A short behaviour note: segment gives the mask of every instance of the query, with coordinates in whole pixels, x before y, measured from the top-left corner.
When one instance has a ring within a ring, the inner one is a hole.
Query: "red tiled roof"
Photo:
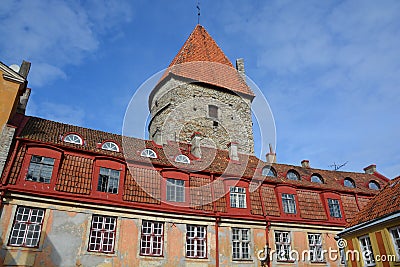
[[[98,154],[115,157],[125,160],[137,162],[150,163],[160,166],[170,167],[175,164],[189,170],[202,170],[219,175],[242,177],[250,179],[253,177],[260,179],[264,179],[269,183],[275,184],[280,183],[290,184],[322,189],[337,190],[344,192],[354,193],[363,193],[367,195],[374,195],[376,191],[369,189],[368,184],[369,180],[374,180],[384,187],[385,183],[372,174],[345,172],[323,170],[283,164],[271,164],[277,174],[277,178],[261,176],[261,169],[268,164],[252,155],[239,154],[239,162],[230,162],[227,150],[217,150],[212,148],[202,147],[202,158],[197,160],[192,157],[189,144],[172,142],[162,146],[158,146],[152,141],[129,137],[123,137],[119,135],[56,122],[34,117],[28,117],[28,121],[19,137],[46,143],[66,148],[71,148]],[[71,132],[79,133],[84,140],[85,145],[79,145],[63,142],[61,136]],[[98,143],[102,143],[105,140],[112,140],[121,145],[122,153],[109,151],[98,148]],[[17,160],[11,169],[10,184],[15,183],[18,173],[25,151],[20,150],[16,158]],[[193,159],[190,164],[178,164],[174,162],[174,157],[179,154],[184,154]],[[156,159],[145,158],[140,156],[140,152],[145,148],[149,148],[155,151],[157,155]],[[289,170],[296,170],[302,179],[299,181],[288,180],[285,176]],[[313,173],[318,173],[324,180],[324,184],[311,183],[308,179]],[[357,188],[348,188],[343,186],[343,181],[345,177],[350,177],[356,182]],[[363,203],[361,198],[359,205]],[[222,187],[222,193],[224,192],[222,182]],[[368,202],[368,197],[364,199]]]
[[[304,190],[298,190],[297,193],[300,209],[300,213],[302,218],[309,219],[325,220],[327,219],[323,205],[320,197],[318,193],[310,191]]]
[[[400,211],[400,176],[399,176],[388,183],[385,188],[376,195],[373,199],[368,202],[365,206],[350,222],[347,226],[350,227],[362,223],[377,219],[382,218],[393,213]]]
[[[158,89],[160,84],[169,77],[173,76],[187,78],[191,82],[200,82],[227,89],[237,93],[247,95],[253,98],[254,94],[243,78],[233,66],[232,64],[214,40],[209,34],[201,25],[197,25],[178,53],[172,61],[156,87],[151,94],[149,99],[151,103],[152,97]]]

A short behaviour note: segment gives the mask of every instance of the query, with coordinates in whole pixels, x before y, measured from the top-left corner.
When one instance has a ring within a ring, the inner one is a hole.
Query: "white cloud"
[[[0,44],[1,58],[9,64],[18,63],[25,59],[34,62],[30,76],[31,85],[41,86],[57,77],[66,77],[63,68],[68,64],[79,64],[82,60],[99,47],[99,35],[111,34],[116,24],[130,20],[131,8],[123,2],[107,1],[52,1],[48,0],[38,1],[23,0],[21,1],[4,1],[0,7],[0,22],[3,26],[0,30],[0,35],[3,40]],[[46,71],[50,73],[49,77],[43,75]]]

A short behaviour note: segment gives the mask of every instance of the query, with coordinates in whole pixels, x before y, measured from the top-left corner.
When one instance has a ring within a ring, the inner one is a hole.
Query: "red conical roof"
[[[197,25],[178,53],[172,61],[160,81],[161,83],[170,75],[187,78],[197,82],[200,82],[227,89],[237,93],[246,95],[252,99],[255,95],[245,81],[245,79],[238,72],[226,56],[206,30],[201,25]],[[158,87],[152,91],[149,100],[149,104]]]
[[[189,37],[184,44],[169,66],[172,66],[178,64],[197,61],[201,61],[214,62],[224,64],[229,66],[233,68],[232,64],[214,40],[205,29],[205,28],[198,24],[192,32]]]

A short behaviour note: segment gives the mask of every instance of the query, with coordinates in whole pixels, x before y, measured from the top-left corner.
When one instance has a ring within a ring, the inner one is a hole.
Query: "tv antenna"
[[[199,0],[197,2],[197,6],[196,7],[198,11],[198,15],[197,13],[198,17],[198,24],[200,24],[200,4]]]
[[[348,162],[347,160],[345,163],[341,164],[336,164],[335,162],[331,165],[328,166],[334,169],[334,171],[336,171],[345,166]]]

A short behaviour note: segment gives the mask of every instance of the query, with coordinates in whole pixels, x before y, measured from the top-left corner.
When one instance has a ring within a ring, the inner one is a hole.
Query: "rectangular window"
[[[245,188],[241,187],[230,187],[230,206],[234,208],[245,208],[247,207],[246,202],[246,192]]]
[[[167,201],[179,202],[183,202],[185,201],[184,192],[184,181],[182,180],[171,179],[167,179],[166,196]]]
[[[147,256],[161,256],[163,252],[163,223],[150,221],[142,221],[142,229],[140,245],[140,254]]]
[[[46,183],[50,183],[51,178],[53,170],[55,159],[40,156],[32,155],[27,175],[26,180],[31,181]]]
[[[275,246],[277,258],[278,261],[288,261],[292,258],[290,256],[291,250],[291,246],[290,242],[291,242],[290,236],[290,232],[287,232],[275,231]]]
[[[331,217],[340,218],[342,218],[342,216],[341,214],[339,200],[335,199],[328,199],[328,203],[330,214]]]
[[[187,227],[186,240],[186,256],[192,258],[205,258],[206,256],[206,227],[204,226],[198,226],[188,225]]]
[[[250,242],[249,229],[233,228],[232,229],[232,238],[233,248],[232,255],[234,260],[243,260],[250,259]]]
[[[323,262],[324,260],[323,254],[322,251],[322,238],[321,234],[316,234],[312,233],[314,234],[308,234],[308,238],[310,253],[310,261],[313,262]]]
[[[111,253],[114,251],[114,247],[116,230],[116,218],[107,216],[93,215],[91,226],[90,235],[89,240],[88,251],[99,252]]]
[[[359,238],[359,239],[362,255],[365,265],[366,266],[373,266],[377,265],[375,263],[374,256],[370,239],[368,235],[360,237]]]
[[[9,246],[30,247],[37,247],[40,239],[41,231],[43,223],[44,215],[44,210],[35,208],[23,207],[18,207],[16,212],[12,229],[9,239]]]
[[[285,213],[292,214],[296,214],[296,207],[295,196],[292,194],[282,194],[282,200],[284,211]]]
[[[218,107],[214,105],[210,105],[208,106],[209,110],[209,117],[212,118],[217,119],[218,117]]]
[[[397,260],[400,261],[400,226],[390,229],[390,233],[391,233],[394,245],[395,250],[397,255]]]
[[[106,168],[100,168],[99,178],[97,191],[110,193],[117,194],[118,194],[119,181],[120,177],[120,171],[115,170]]]

